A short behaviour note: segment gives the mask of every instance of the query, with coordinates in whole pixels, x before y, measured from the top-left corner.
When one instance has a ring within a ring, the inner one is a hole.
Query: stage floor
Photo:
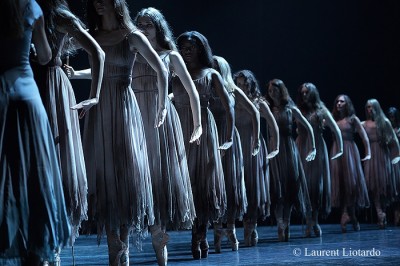
[[[258,226],[259,241],[256,247],[243,247],[243,227],[237,228],[237,234],[240,246],[238,251],[231,251],[227,238],[223,238],[222,253],[218,254],[214,252],[213,239],[213,229],[210,228],[207,235],[210,246],[209,258],[193,261],[190,249],[191,245],[191,231],[169,231],[170,240],[168,245],[169,265],[256,265],[364,265],[400,265],[400,227],[389,226],[384,230],[379,230],[375,224],[361,224],[361,231],[354,232],[351,225],[348,225],[348,233],[342,234],[339,224],[322,224],[322,237],[303,238],[305,226],[299,225],[292,225],[290,229],[291,235],[289,242],[277,242],[277,226]],[[80,236],[76,241],[74,249],[74,261],[71,247],[64,248],[61,253],[61,265],[89,265],[108,265],[108,260],[106,238],[102,239],[100,246],[98,246],[96,236]],[[130,265],[157,265],[155,255],[151,243],[151,238],[149,237],[143,241],[142,248],[140,252],[131,244],[130,251]]]

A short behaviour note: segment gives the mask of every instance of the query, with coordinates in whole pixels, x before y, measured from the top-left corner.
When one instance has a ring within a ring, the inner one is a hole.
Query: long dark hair
[[[3,38],[12,39],[22,38],[24,31],[24,13],[26,9],[31,4],[27,1],[19,0],[0,0],[0,34]]]
[[[134,30],[137,28],[133,24],[131,19],[129,10],[127,2],[124,0],[114,0],[114,9],[116,17],[120,24],[120,28],[125,29],[129,29]],[[97,30],[102,29],[101,17],[97,13],[94,7],[92,0],[88,0],[86,6],[86,16],[89,33],[93,34]]]
[[[388,118],[390,118],[392,117],[393,119],[394,120],[390,119],[393,128],[400,128],[400,112],[398,108],[391,106],[393,107],[389,107],[387,113]]]
[[[54,50],[58,44],[57,43],[57,34],[56,34],[58,23],[58,19],[62,18],[66,18],[71,19],[77,23],[84,27],[84,25],[79,18],[72,13],[66,0],[36,0],[40,6],[43,11],[44,16],[45,20],[46,29],[46,33],[51,49]],[[72,43],[68,38],[64,44],[62,53],[68,52],[69,54],[74,53],[75,49]]]
[[[380,142],[387,145],[392,141],[393,137],[392,133],[393,129],[389,120],[384,113],[379,103],[376,99],[373,98],[368,100],[365,106],[365,112],[367,119],[374,120],[377,128],[377,132]],[[372,109],[372,114],[368,114],[367,107],[369,105],[371,105]]]
[[[339,94],[335,99],[332,110],[332,115],[335,120],[336,121],[340,120],[346,117],[349,117],[355,115],[355,109],[353,104],[349,96],[344,94]],[[342,95],[346,103],[344,112],[342,113],[339,112],[336,105],[338,100]]]
[[[303,114],[308,114],[312,112],[315,112],[321,124],[322,127],[323,122],[324,112],[328,110],[327,109],[324,103],[321,101],[318,89],[316,87],[313,83],[307,82],[301,85],[297,90],[296,103],[298,107]],[[302,96],[302,91],[303,87],[307,88],[308,92],[308,100],[309,101],[305,102]]]
[[[178,51],[176,46],[171,28],[164,16],[158,9],[151,7],[147,7],[149,8],[144,8],[138,12],[134,19],[135,24],[137,27],[137,20],[142,17],[147,17],[151,20],[155,27],[157,43],[164,49]]]
[[[267,101],[271,104],[271,107],[276,107],[280,109],[288,107],[292,107],[296,105],[295,104],[291,97],[287,88],[283,81],[279,79],[273,79],[268,82],[268,86],[273,86],[279,89],[280,95],[280,99],[281,105],[279,106],[275,106],[273,99],[270,97],[268,92],[266,93],[266,97]]]
[[[212,68],[214,67],[214,63],[212,51],[208,41],[206,37],[200,33],[196,31],[189,31],[182,33],[177,39],[177,43],[178,49],[181,47],[183,42],[186,41],[191,41],[195,43],[197,45],[198,49],[198,55],[200,64],[205,67]]]
[[[259,84],[256,78],[254,73],[250,70],[244,69],[245,70],[240,70],[234,73],[233,75],[233,79],[236,85],[237,85],[237,79],[239,78],[243,78],[247,84],[249,89],[248,91],[244,91],[245,94],[251,99],[257,99],[261,96],[261,92],[259,86]]]

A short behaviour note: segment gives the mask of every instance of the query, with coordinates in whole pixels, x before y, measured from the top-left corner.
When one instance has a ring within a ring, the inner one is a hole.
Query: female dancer
[[[225,233],[231,243],[232,250],[238,250],[239,244],[236,236],[235,221],[237,219],[242,220],[244,215],[247,210],[247,200],[244,176],[242,147],[239,134],[235,126],[233,142],[233,146],[223,154],[222,161],[224,172],[226,193],[227,195],[227,210],[224,216],[218,221],[214,222],[214,246],[217,253],[221,253],[221,247],[222,237]],[[260,133],[260,116],[259,112],[242,90],[236,86],[233,80],[230,65],[223,57],[217,56],[213,56],[215,64],[215,68],[221,75],[224,81],[225,87],[229,94],[230,98],[236,109],[241,108],[247,112],[248,119],[252,121],[252,135],[249,141],[253,140],[252,147],[252,155],[255,156],[259,153],[260,143],[259,139]],[[225,133],[226,123],[225,112],[218,97],[215,97],[211,103],[210,108],[215,118],[218,129],[219,139],[225,139],[226,131]],[[223,223],[226,224],[226,233],[223,228]]]
[[[272,112],[275,118],[279,128],[280,140],[279,153],[271,162],[272,183],[271,188],[271,194],[276,205],[275,210],[275,215],[278,227],[278,241],[288,241],[290,232],[289,228],[292,209],[295,204],[298,205],[298,210],[304,215],[308,214],[311,209],[311,205],[301,159],[299,153],[292,135],[293,120],[302,125],[307,131],[311,145],[305,159],[307,162],[315,159],[316,152],[314,135],[312,127],[305,117],[303,116],[290,97],[287,89],[282,80],[274,79],[269,82],[268,88],[267,99],[271,106]]]
[[[170,101],[165,101],[168,114],[163,125],[155,129],[152,120],[158,109],[157,96],[157,74],[139,54],[133,69],[132,87],[135,93],[142,116],[145,130],[148,152],[152,182],[154,204],[155,224],[150,227],[153,241],[152,242],[159,265],[167,265],[167,246],[168,236],[165,232],[167,226],[176,229],[191,229],[195,215],[195,211],[187,161],[180,120],[175,108]],[[185,64],[175,45],[171,30],[162,13],[156,9],[151,7],[140,10],[133,21],[147,38],[164,63],[169,73],[169,79],[174,75],[178,76],[184,85],[185,89],[189,96],[193,119],[194,129],[189,143],[196,141],[202,133],[199,96],[195,86],[188,72]]]
[[[396,163],[398,164],[392,164],[393,168],[393,172],[395,184],[397,195],[394,200],[392,205],[394,209],[394,225],[399,227],[400,223],[400,163]],[[388,119],[389,119],[397,137],[398,141],[400,140],[400,112],[398,108],[392,106],[388,108],[387,115]]]
[[[264,219],[270,215],[270,207],[271,203],[270,196],[270,187],[269,164],[268,160],[274,157],[279,152],[279,131],[278,126],[271,112],[267,102],[261,95],[258,83],[253,73],[249,70],[242,70],[234,73],[234,80],[236,84],[247,96],[266,121],[269,129],[271,133],[268,137],[270,141],[269,145],[275,149],[269,154],[267,154],[267,146],[261,133],[259,134],[260,144],[260,151],[255,157],[252,153],[252,148],[256,139],[252,136],[256,133],[249,130],[251,119],[245,109],[239,106],[236,110],[236,125],[240,134],[243,150],[245,183],[248,203],[248,207],[243,219],[244,231],[244,241],[246,246],[254,246],[258,243],[257,222],[259,218]]]
[[[71,13],[65,0],[37,0],[44,13],[47,37],[50,41],[50,46],[52,50],[52,60],[44,66],[33,64],[34,76],[39,88],[49,119],[55,139],[63,182],[63,186],[67,209],[73,229],[71,240],[72,246],[79,233],[79,229],[82,221],[87,219],[87,181],[84,157],[81,140],[81,134],[77,110],[71,110],[71,106],[76,105],[75,95],[69,79],[61,67],[61,57],[68,51],[67,47],[71,36],[86,50],[91,57],[93,72],[90,99],[81,103],[86,111],[98,102],[103,74],[104,58],[104,52],[89,33],[85,30],[77,17]]]
[[[397,137],[400,138],[400,112],[398,108],[391,106],[393,107],[389,107],[387,112],[387,116],[394,130]]]
[[[190,99],[179,79],[174,78],[172,88],[175,105],[181,121],[187,155],[193,195],[197,215],[192,230],[192,254],[195,259],[206,258],[208,254],[209,247],[206,235],[210,221],[215,221],[222,217],[226,209],[226,196],[223,171],[220,154],[218,150],[218,133],[214,118],[208,107],[211,99],[216,95],[220,98],[222,104],[227,114],[226,116],[227,122],[226,137],[219,149],[226,150],[232,145],[234,116],[233,106],[229,99],[228,93],[224,88],[224,84],[222,78],[218,72],[213,69],[213,61],[211,49],[206,38],[200,33],[196,31],[190,31],[180,35],[177,40],[178,47],[189,72],[200,96],[201,110],[201,121],[204,131],[199,143],[199,145],[189,143],[189,138],[194,126],[192,120],[192,115],[189,106]]]
[[[131,87],[132,68],[138,52],[142,55],[157,73],[158,99],[158,109],[156,115],[155,127],[159,127],[163,122],[166,114],[165,101],[167,90],[167,71],[160,58],[151,46],[146,37],[132,24],[128,7],[125,1],[115,0],[96,0],[87,2],[87,14],[89,30],[106,54],[103,81],[99,103],[89,111],[86,117],[83,138],[83,145],[88,176],[89,196],[89,219],[97,221],[99,240],[104,228],[106,229],[110,265],[129,265],[129,231],[134,228],[140,235],[146,227],[154,223],[153,199],[147,152],[146,137],[140,111]],[[90,78],[90,70],[75,71],[71,70],[74,78]]]
[[[360,162],[371,159],[371,152],[368,137],[359,119],[356,115],[351,99],[346,95],[341,94],[335,98],[332,114],[341,131],[343,142],[343,155],[339,158],[332,161],[330,166],[332,186],[332,207],[340,207],[342,212],[341,221],[341,228],[343,233],[347,232],[346,227],[348,222],[352,221],[354,231],[359,231],[360,227],[355,213],[357,208],[369,207],[369,199],[363,170]],[[354,133],[357,132],[361,138],[365,149],[365,156],[361,161],[358,149],[354,140]],[[339,144],[334,140],[330,153],[332,158],[340,149]]]
[[[34,0],[3,0],[0,5],[0,56],[1,60],[0,69],[0,195],[0,265],[41,265],[45,261],[54,262],[54,253],[67,244],[70,237],[70,225],[66,210],[59,167],[53,137],[46,112],[43,105],[32,71],[29,61],[29,54],[31,42],[35,45],[38,63],[45,65],[51,60],[51,51],[45,34],[43,14],[39,5]]]
[[[399,154],[400,150],[397,138],[390,122],[383,112],[379,103],[376,99],[369,99],[365,106],[366,121],[361,122],[367,134],[371,149],[371,159],[364,162],[364,172],[369,195],[375,206],[379,228],[384,229],[386,225],[386,218],[385,207],[391,204],[396,195],[395,183],[392,164],[396,164],[400,159]],[[391,155],[392,153],[395,157],[391,159]]]
[[[336,154],[330,159],[333,160],[342,155],[343,151],[343,142],[340,130],[330,112],[320,98],[319,93],[315,85],[311,83],[304,83],[299,88],[297,92],[297,105],[303,115],[311,125],[314,133],[316,148],[316,158],[311,161],[304,160],[312,145],[309,141],[307,131],[301,123],[297,123],[297,131],[298,135],[296,141],[297,146],[301,157],[304,171],[307,181],[307,185],[312,206],[312,210],[311,217],[307,217],[306,237],[311,237],[311,228],[317,237],[321,237],[322,233],[318,220],[319,213],[327,217],[331,210],[331,181],[329,167],[329,160],[328,153],[325,141],[323,137],[323,131],[327,125],[331,130],[338,144],[339,148]]]

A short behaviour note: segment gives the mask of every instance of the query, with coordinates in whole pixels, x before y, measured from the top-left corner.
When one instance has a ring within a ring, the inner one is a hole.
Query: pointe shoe
[[[224,233],[224,232],[223,228],[215,228],[214,231],[214,244],[215,252],[217,253],[221,253],[221,244]]]
[[[249,222],[244,222],[244,242],[245,246],[249,247],[252,246],[252,236],[254,229],[254,224],[253,224]]]
[[[346,224],[347,226],[347,224],[350,220],[350,218],[347,212],[345,212],[342,214],[341,221],[341,227],[342,233],[346,233],[347,231]]]
[[[127,247],[124,242],[123,242],[118,239],[115,239],[111,242],[109,242],[109,262],[111,266],[120,266],[121,264],[121,259],[127,251],[128,250]]]
[[[290,237],[290,230],[288,222],[285,226],[285,230],[284,241],[287,242],[289,241]]]
[[[154,235],[152,235],[152,242],[153,248],[155,251],[158,264],[158,265],[162,266],[167,265],[167,250],[166,246],[169,240],[169,236],[168,234],[161,231],[160,232]]]
[[[278,241],[281,242],[285,242],[286,237],[285,234],[285,227],[282,221],[280,224],[278,221]]]
[[[58,252],[55,254],[55,259],[53,265],[56,266],[61,266],[61,262],[60,255]]]
[[[305,236],[306,238],[310,238],[311,236],[311,230],[313,226],[314,223],[313,222],[311,217],[307,217],[306,219],[306,223]]]
[[[167,265],[168,257],[167,246],[165,246],[161,249],[156,251],[156,256],[157,262],[159,266],[165,266]]]
[[[285,242],[285,230],[281,228],[278,228],[278,241],[281,242]]]
[[[127,250],[121,255],[120,260],[120,265],[123,266],[129,266],[129,251]]]
[[[200,241],[194,241],[192,240],[191,250],[193,258],[197,260],[198,260],[202,257],[201,256]]]
[[[52,262],[45,260],[47,261],[43,261],[42,266],[60,266],[61,264],[60,256],[59,252],[55,252],[54,255],[54,260]]]
[[[378,223],[379,229],[385,229],[386,227],[386,213],[384,212],[382,212],[378,214]]]
[[[251,237],[250,242],[251,246],[256,246],[258,242],[258,233],[256,227],[254,227],[252,234],[251,232]]]
[[[228,238],[230,242],[232,247],[232,251],[237,251],[239,247],[239,243],[236,236],[236,232],[235,228],[231,229],[227,229],[226,233]]]
[[[157,262],[159,266],[165,266],[167,265],[168,255],[167,248],[165,245],[164,247],[155,251],[156,252],[156,256]],[[130,265],[129,264],[125,264],[128,265]],[[129,259],[128,262],[129,263]]]
[[[360,225],[358,221],[354,221],[356,222],[353,222],[353,230],[356,231],[360,231]]]
[[[321,237],[322,235],[322,231],[319,224],[317,224],[313,226],[313,229],[314,233],[317,237]]]
[[[399,210],[395,210],[394,213],[394,226],[399,226],[400,224],[400,212]]]
[[[351,219],[354,232],[355,231],[360,231],[360,225],[356,217],[354,215]]]
[[[200,241],[201,257],[202,258],[206,258],[208,257],[209,245],[207,239],[204,239]]]
[[[253,229],[247,224],[245,224],[244,229],[244,244],[246,247],[250,247],[251,245],[251,234],[253,231]]]
[[[395,210],[394,215],[394,224],[395,226],[399,226],[400,224],[400,212],[399,210]]]
[[[312,225],[311,221],[307,220],[305,232],[305,236],[306,238],[310,238],[311,236],[311,231]]]

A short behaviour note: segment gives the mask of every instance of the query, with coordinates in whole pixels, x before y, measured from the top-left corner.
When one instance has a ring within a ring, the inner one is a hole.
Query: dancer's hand
[[[395,157],[394,159],[392,159],[391,163],[393,164],[397,164],[400,160],[400,156]]]
[[[275,157],[279,152],[279,149],[277,149],[271,152],[267,155],[267,159],[271,159]]]
[[[252,156],[256,156],[259,152],[260,146],[260,141],[258,140],[253,139],[252,146]]]
[[[227,140],[226,142],[221,145],[220,145],[218,149],[221,150],[225,150],[229,149],[232,145],[233,144],[232,140]]]
[[[307,161],[311,161],[315,159],[316,154],[316,150],[314,147],[311,152],[307,155],[306,160]]]
[[[155,128],[158,128],[159,127],[164,123],[166,115],[167,115],[167,109],[163,108],[159,108],[159,109],[156,116],[155,124]]]
[[[191,136],[191,138],[189,142],[192,143],[196,141],[198,145],[200,142],[200,137],[202,134],[202,127],[203,126],[199,125],[195,127]]]
[[[367,155],[362,159],[360,160],[363,161],[370,160],[371,159],[371,155],[369,154]]]
[[[339,152],[330,159],[332,160],[336,159],[344,154],[343,153],[342,151],[341,151]]]
[[[63,70],[69,79],[74,79],[72,78],[76,75],[75,74],[74,68],[66,64],[65,63],[62,67]]]
[[[92,99],[85,100],[75,105],[70,107],[73,111],[74,110],[82,109],[79,114],[79,117],[80,119],[84,117],[86,113],[90,108],[98,103],[98,98],[90,98]]]
[[[30,50],[29,59],[33,62],[39,63],[38,62],[37,57],[37,53],[35,45],[32,42],[30,46]]]

